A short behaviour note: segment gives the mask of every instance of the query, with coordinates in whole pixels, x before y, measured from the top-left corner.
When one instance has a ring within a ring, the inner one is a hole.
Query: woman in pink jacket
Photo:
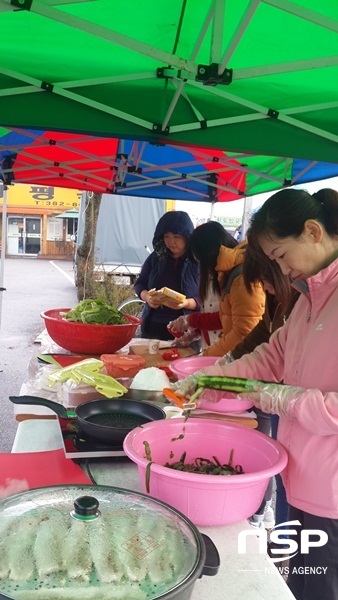
[[[249,395],[254,404],[265,412],[280,415],[278,438],[288,451],[288,464],[282,475],[290,508],[289,521],[299,521],[300,525],[292,526],[298,533],[289,537],[299,542],[290,559],[288,584],[297,600],[337,600],[338,594],[338,192],[326,189],[311,195],[302,190],[286,189],[273,195],[253,217],[247,243],[254,249],[259,246],[271,260],[276,261],[284,274],[290,275],[301,294],[285,325],[272,335],[269,342],[258,347],[251,353],[223,367],[213,367],[203,370],[210,374],[259,379],[277,383],[259,384],[256,393]],[[309,548],[305,547],[306,533],[302,530],[313,530]]]

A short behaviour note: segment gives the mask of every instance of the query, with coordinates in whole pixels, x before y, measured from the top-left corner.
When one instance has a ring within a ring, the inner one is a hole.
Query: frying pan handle
[[[21,396],[9,396],[10,401],[15,404],[37,405],[44,406],[50,409],[54,412],[60,417],[66,419],[69,417],[67,411],[63,405],[48,399],[37,397],[35,396],[23,395]]]

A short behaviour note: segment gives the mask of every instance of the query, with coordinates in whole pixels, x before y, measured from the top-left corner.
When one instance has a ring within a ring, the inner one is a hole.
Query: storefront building
[[[7,188],[6,208],[4,216],[3,196],[4,192],[1,185],[0,190],[1,230],[3,232],[2,219],[6,218],[6,225],[5,256],[35,256],[39,258],[58,258],[71,259],[74,253],[74,236],[77,232],[78,214],[82,191],[77,190],[37,185],[14,184]]]

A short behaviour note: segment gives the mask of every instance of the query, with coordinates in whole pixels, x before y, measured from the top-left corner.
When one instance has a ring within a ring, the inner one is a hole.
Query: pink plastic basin
[[[144,442],[148,442],[151,451],[150,484],[149,494],[182,512],[198,526],[210,526],[234,523],[250,517],[259,508],[271,476],[281,472],[287,464],[287,453],[278,442],[259,432],[236,424],[213,420],[205,420],[189,418],[186,423],[181,419],[171,419],[148,423],[131,431],[126,437],[123,445],[126,455],[137,464],[143,493],[148,493],[146,489],[146,468],[149,463],[146,457]],[[186,451],[186,463],[191,463],[198,457],[212,459],[215,455],[222,464],[228,462],[231,449],[234,449],[233,462],[243,467],[244,474],[229,476],[195,474],[176,470],[162,466],[167,462],[177,462]],[[184,439],[172,440],[184,432]]]
[[[203,395],[203,400],[200,400],[199,407],[204,410],[208,410],[221,413],[239,413],[244,412],[253,406],[253,403],[247,400],[238,400],[235,394],[224,392],[223,398],[218,402],[209,402],[207,399],[207,389]],[[206,367],[213,366],[219,357],[198,356],[174,360],[169,366],[178,379],[182,379]]]
[[[176,376],[178,379],[182,379],[206,367],[213,366],[219,357],[197,356],[190,357],[177,359],[170,363],[169,366],[171,370]]]

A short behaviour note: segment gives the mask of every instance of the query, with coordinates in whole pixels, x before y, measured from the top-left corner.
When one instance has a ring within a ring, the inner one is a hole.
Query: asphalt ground
[[[78,302],[76,289],[73,276],[73,266],[71,261],[52,261],[34,258],[6,258],[4,262],[4,279],[3,286],[7,290],[2,293],[2,304],[0,330],[0,451],[9,453],[12,447],[17,427],[17,423],[14,417],[13,405],[7,398],[11,395],[18,395],[22,384],[26,377],[28,362],[37,351],[34,341],[44,328],[44,322],[40,315],[42,311],[54,308],[75,306]]]

